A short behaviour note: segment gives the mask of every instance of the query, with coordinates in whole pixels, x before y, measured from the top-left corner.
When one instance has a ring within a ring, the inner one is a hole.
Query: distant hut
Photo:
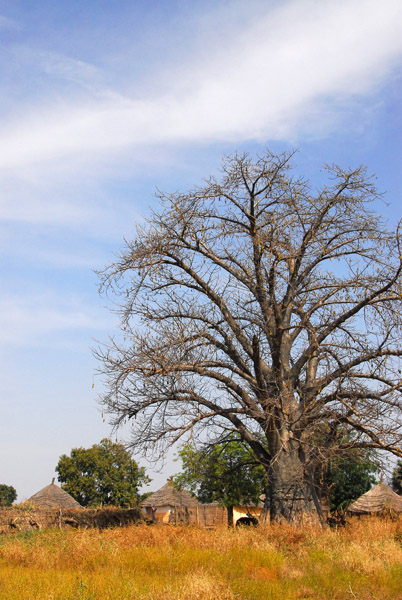
[[[402,513],[402,497],[397,494],[388,486],[382,483],[380,483],[364,494],[347,508],[348,512],[353,515],[358,515],[393,514]]]
[[[27,500],[32,503],[39,509],[79,509],[83,508],[73,497],[54,483],[55,479],[53,477],[52,483],[42,489]]]
[[[188,491],[183,489],[179,490],[175,487],[173,483],[169,481],[161,488],[157,491],[153,493],[141,503],[141,507],[152,520],[164,523],[169,523],[171,513],[174,513],[175,507],[188,508],[196,508],[202,506]]]

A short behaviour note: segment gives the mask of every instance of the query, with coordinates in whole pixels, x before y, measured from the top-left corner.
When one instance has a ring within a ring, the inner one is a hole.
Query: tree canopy
[[[200,449],[196,449],[190,444],[183,446],[178,453],[182,463],[182,471],[174,477],[175,484],[186,489],[195,495],[200,502],[205,503],[218,502],[227,507],[244,504],[249,505],[255,505],[259,503],[261,494],[265,493],[266,483],[266,471],[256,460],[252,454],[248,445],[233,435],[227,439],[210,447]]]
[[[4,484],[0,484],[0,507],[9,507],[16,501],[17,495],[16,489],[12,486]]]
[[[142,484],[150,482],[145,473],[144,468],[137,465],[130,452],[126,450],[123,444],[113,442],[108,439],[103,439],[99,444],[95,444],[87,449],[81,447],[72,449],[70,456],[62,455],[56,467],[58,475],[58,480],[62,483],[61,487],[83,506],[94,506],[111,505],[125,507],[135,506],[140,499],[139,489]]]
[[[202,503],[218,502],[229,508],[238,505],[257,505],[261,500],[261,496],[268,494],[266,473],[263,467],[255,459],[248,446],[232,434],[228,439],[214,445],[209,445],[196,449],[190,444],[183,446],[178,453],[182,463],[182,471],[174,477],[175,484],[188,490]],[[347,456],[335,457],[325,465],[318,485],[321,497],[327,496],[330,511],[345,509],[348,505],[370,489],[376,482],[375,474],[379,471],[375,458],[370,451],[352,451]],[[398,469],[395,469],[395,478],[398,474]]]
[[[258,505],[261,501],[260,496],[266,493],[267,481],[266,471],[261,464],[256,461],[248,445],[243,442],[237,436],[232,434],[222,441],[211,446],[196,449],[190,444],[183,446],[178,453],[182,463],[182,471],[174,477],[174,483],[179,487],[183,487],[195,495],[200,502],[208,504],[213,502],[217,502],[228,508],[228,524],[233,527],[233,507]]]
[[[290,153],[275,155],[269,152],[262,156],[235,155],[223,161],[221,175],[186,193],[160,194],[161,206],[124,246],[116,260],[100,272],[101,291],[115,293],[121,316],[122,334],[97,350],[107,389],[101,400],[116,427],[128,420],[133,424],[132,447],[158,451],[188,435],[212,438],[222,430],[240,435],[266,470],[269,482],[271,519],[294,521],[320,516],[320,502],[315,489],[316,473],[332,455],[341,456],[352,449],[381,449],[402,456],[401,381],[401,286],[402,254],[399,231],[390,232],[372,203],[380,198],[372,179],[362,167],[347,169],[327,165],[327,183],[316,191],[305,178],[292,174]]]
[[[378,471],[378,467],[373,460],[370,454],[366,452],[363,455],[361,452],[357,453],[352,451],[348,457],[337,457],[328,465],[325,480],[325,487],[329,490],[330,510],[343,510],[355,500],[371,489],[372,485],[376,483],[376,479],[375,475]]]

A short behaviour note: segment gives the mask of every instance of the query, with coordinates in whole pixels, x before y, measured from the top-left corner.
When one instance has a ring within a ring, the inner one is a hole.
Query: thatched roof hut
[[[402,497],[397,494],[388,486],[382,483],[380,483],[364,494],[357,500],[348,507],[348,511],[352,514],[370,514],[393,513],[402,513]]]
[[[142,502],[140,506],[145,511],[146,515],[156,522],[168,523],[175,519],[178,510],[183,509],[187,512],[192,509],[196,509],[202,506],[187,490],[178,490],[174,485],[172,481],[168,481],[163,487],[156,492],[152,494]]]
[[[52,509],[56,508],[63,509],[70,509],[83,508],[72,496],[55,484],[53,479],[51,484],[45,487],[28,499],[31,502],[41,509]]]
[[[168,482],[161,488],[157,491],[153,493],[141,503],[141,507],[152,507],[173,506],[196,507],[201,505],[186,489],[178,490],[172,482]]]

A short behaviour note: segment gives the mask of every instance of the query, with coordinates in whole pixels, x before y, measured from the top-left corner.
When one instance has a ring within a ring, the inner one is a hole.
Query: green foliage
[[[352,502],[357,499],[371,488],[376,482],[375,473],[379,470],[369,452],[363,455],[355,453],[347,457],[334,459],[331,464],[325,478],[325,484],[329,488],[330,504],[331,511],[344,509]]]
[[[267,491],[266,475],[263,467],[256,462],[247,446],[234,435],[224,443],[215,445],[207,449],[196,450],[190,445],[184,446],[179,453],[183,469],[174,479],[175,484],[188,490],[204,503],[216,501],[228,507],[244,503],[248,504],[257,503],[260,495]],[[329,490],[330,510],[343,509],[370,489],[376,482],[375,474],[378,470],[371,453],[354,453],[347,457],[337,458],[332,461],[323,481],[324,489]],[[402,477],[402,460],[400,470]]]
[[[190,445],[185,446],[178,452],[183,468],[182,472],[174,477],[175,484],[188,490],[196,496],[201,503],[210,503],[216,501],[228,507],[244,503],[249,504],[258,504],[259,496],[265,491],[266,483],[266,474],[264,468],[256,462],[248,446],[241,442],[237,436],[231,436],[225,441],[206,449],[196,450]]]
[[[402,494],[402,461],[398,459],[397,465],[393,472],[392,480],[391,484],[394,491],[399,494]]]
[[[8,507],[12,505],[16,499],[17,498],[17,494],[16,489],[12,486],[7,485],[3,484],[0,484],[0,507]]]
[[[103,439],[100,443],[94,445],[88,449],[82,448],[73,449],[70,456],[62,455],[57,465],[58,480],[62,483],[62,488],[70,494],[83,506],[90,506],[111,505],[125,507],[136,505],[140,499],[139,489],[141,485],[150,481],[146,475],[144,467],[139,467],[132,457],[130,452],[126,450],[123,444],[114,443],[108,439]]]

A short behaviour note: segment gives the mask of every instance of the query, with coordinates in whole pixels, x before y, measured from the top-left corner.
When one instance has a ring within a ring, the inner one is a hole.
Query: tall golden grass
[[[402,521],[371,519],[353,520],[346,528],[337,530],[309,528],[297,529],[285,525],[233,530],[220,529],[210,530],[188,527],[138,525],[120,529],[68,531],[52,530],[1,536],[0,541],[0,600],[305,600],[343,600],[402,600]]]

